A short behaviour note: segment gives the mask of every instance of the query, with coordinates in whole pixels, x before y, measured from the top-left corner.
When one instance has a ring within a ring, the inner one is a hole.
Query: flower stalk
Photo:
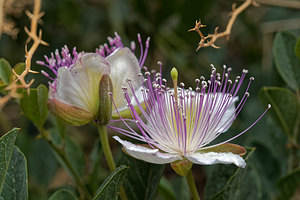
[[[107,161],[108,166],[111,172],[113,172],[116,168],[116,167],[111,150],[108,139],[107,133],[107,129],[106,125],[98,125],[98,130],[99,136],[101,143],[104,154]],[[124,189],[125,188],[121,187],[120,192],[120,198],[123,200],[127,200],[126,194]]]
[[[99,136],[101,143],[104,154],[108,164],[108,166],[111,172],[113,172],[116,168],[110,147],[107,134],[107,129],[105,125],[98,125],[98,130]]]
[[[193,199],[196,200],[200,200],[200,197],[197,190],[194,179],[192,173],[192,172],[190,169],[186,176],[186,179],[190,189],[192,196]]]

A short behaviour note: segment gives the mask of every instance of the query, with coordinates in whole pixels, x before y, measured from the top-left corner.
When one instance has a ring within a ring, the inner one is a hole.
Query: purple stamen
[[[140,43],[140,52],[141,50],[140,54],[139,63],[140,65],[143,58],[143,44],[142,43],[140,34],[139,33],[137,34],[139,45]]]
[[[42,70],[41,73],[46,77],[53,81],[55,80],[58,74],[58,70],[62,67],[71,68],[72,65],[76,62],[80,55],[81,54],[77,53],[76,48],[74,47],[71,55],[67,46],[65,45],[61,50],[61,55],[57,49],[54,53],[49,54],[51,55],[51,59],[46,56],[44,56],[46,63],[43,61],[37,61],[36,63],[40,65],[44,66],[51,70],[51,71],[54,75],[54,77],[51,77],[49,74]],[[56,85],[52,85],[53,88]]]
[[[130,131],[128,131],[118,128],[113,129],[130,137],[142,137],[144,142],[147,142],[152,148],[156,147],[163,151],[175,154],[185,155],[196,151],[208,144],[222,133],[226,131],[239,114],[244,106],[249,96],[248,90],[254,78],[250,78],[243,96],[238,105],[234,110],[229,111],[233,114],[221,123],[228,109],[232,109],[233,104],[236,100],[236,95],[240,88],[245,78],[247,71],[243,70],[242,76],[237,77],[234,85],[229,79],[229,75],[231,68],[224,67],[223,74],[216,73],[216,69],[212,66],[212,72],[209,80],[205,81],[204,77],[200,77],[200,79],[196,79],[196,89],[194,92],[191,88],[185,89],[183,82],[178,89],[178,97],[175,97],[173,92],[167,88],[166,81],[161,77],[162,71],[162,65],[160,62],[160,73],[153,72],[151,78],[151,74],[145,67],[145,79],[141,76],[143,83],[142,95],[144,100],[145,110],[143,108],[136,95],[132,84],[129,79],[128,84],[131,93],[147,123],[145,123],[135,110],[135,108],[131,103],[131,99],[127,90],[124,90],[125,97],[132,115],[133,119],[140,130],[141,134],[134,132],[122,117],[119,115],[121,119]],[[245,131],[226,141],[230,141],[241,135],[248,130],[259,121],[269,108],[249,127]],[[141,44],[140,36],[138,36],[140,44]],[[143,57],[140,61],[143,62]]]

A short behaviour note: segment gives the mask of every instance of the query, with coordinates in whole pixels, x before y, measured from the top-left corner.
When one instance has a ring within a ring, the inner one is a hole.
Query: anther
[[[248,70],[244,69],[243,68],[242,73],[248,73]]]

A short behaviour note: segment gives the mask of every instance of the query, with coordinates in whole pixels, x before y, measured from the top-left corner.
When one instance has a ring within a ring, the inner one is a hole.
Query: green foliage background
[[[283,185],[292,181],[292,187],[300,183],[293,176],[283,177],[289,173],[298,177],[299,171],[291,172],[289,166],[289,132],[299,111],[299,105],[293,101],[295,91],[299,91],[299,80],[297,75],[300,69],[299,62],[294,54],[291,62],[288,60],[292,54],[290,37],[294,37],[294,45],[298,37],[280,35],[275,36],[276,32],[283,30],[279,20],[300,19],[300,10],[268,6],[250,7],[236,19],[229,41],[221,40],[217,42],[222,49],[203,48],[196,52],[199,36],[193,32],[187,32],[199,18],[208,26],[202,30],[205,34],[212,33],[216,25],[224,30],[233,1],[227,0],[196,1],[170,0],[159,1],[117,0],[44,0],[41,8],[45,13],[42,26],[43,38],[50,46],[40,46],[34,57],[34,61],[39,60],[65,45],[71,48],[76,46],[79,51],[93,51],[101,44],[107,42],[106,38],[113,35],[115,31],[122,37],[123,43],[128,44],[133,40],[137,41],[136,33],[141,33],[143,39],[151,37],[149,53],[145,65],[151,69],[158,69],[157,60],[163,61],[163,74],[169,80],[169,70],[175,65],[179,72],[179,81],[185,82],[186,86],[195,86],[194,80],[202,75],[207,77],[210,72],[210,64],[214,64],[220,73],[223,63],[232,68],[232,78],[245,68],[249,70],[248,77],[253,76],[255,80],[250,89],[251,96],[243,110],[228,132],[218,139],[223,140],[239,133],[252,124],[265,109],[268,103],[277,104],[279,110],[293,109],[294,113],[283,113],[282,115],[287,121],[285,125],[279,122],[276,113],[272,110],[250,130],[233,142],[244,146],[255,147],[255,151],[249,156],[247,169],[238,171],[235,166],[192,166],[199,193],[206,199],[261,199],[290,198],[297,189],[287,186],[290,190],[287,195]],[[46,127],[51,127],[49,133],[53,138],[68,137],[66,147],[70,149],[69,155],[74,160],[76,168],[86,181],[90,189],[96,192],[109,175],[97,137],[97,130],[91,126],[76,128],[63,125],[50,114],[47,119],[41,107],[35,109],[34,117],[39,114],[40,118],[34,120],[29,116],[25,116],[16,102],[11,101],[0,114],[0,133],[4,134],[14,127],[21,127],[16,143],[17,147],[11,146],[12,161],[24,164],[23,152],[27,160],[29,184],[29,197],[33,200],[48,199],[53,193],[52,199],[76,199],[76,193],[70,177],[61,167],[46,143],[36,137],[42,124]],[[164,177],[158,186],[159,177],[149,178],[150,183],[156,184],[151,194],[146,195],[148,184],[142,185],[143,189],[134,187],[137,180],[128,180],[123,173],[133,174],[132,169],[122,168],[115,172],[125,183],[125,188],[140,191],[135,199],[185,199],[190,198],[185,180],[176,176],[168,166],[154,166],[143,163],[132,165],[147,171],[157,170],[158,176],[163,173]],[[24,43],[27,37],[22,28],[30,23],[25,14],[18,18],[12,16],[21,30],[16,41],[3,34],[0,40],[0,57],[8,60],[11,66],[24,61]],[[119,164],[135,163],[121,153],[119,145],[115,141],[111,141],[115,153],[120,157]],[[34,89],[41,83],[47,84],[47,79],[40,74],[29,77],[36,79]],[[31,93],[34,97],[32,103],[42,101],[38,96],[45,92],[43,87]],[[291,23],[287,31],[299,37],[300,28]],[[46,69],[33,63],[33,69],[38,71]],[[278,22],[272,29],[268,24]],[[291,68],[286,67],[285,62],[291,64]],[[295,143],[300,143],[299,138],[295,138]],[[276,98],[277,94],[284,99]],[[258,98],[260,89],[261,100]],[[25,197],[24,189],[20,188]],[[140,174],[146,179],[146,174]],[[56,138],[57,143],[62,142]],[[21,179],[28,175],[24,174]]]

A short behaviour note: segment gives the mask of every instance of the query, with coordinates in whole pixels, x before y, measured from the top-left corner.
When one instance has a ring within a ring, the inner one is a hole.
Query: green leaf
[[[48,90],[45,85],[41,85],[36,89],[30,89],[30,94],[28,95],[26,90],[23,91],[23,96],[20,101],[21,107],[24,113],[39,129],[42,127],[46,120],[48,115],[47,103],[48,97]]]
[[[121,164],[129,166],[128,175],[125,179],[124,184],[125,189],[128,199],[133,200],[138,200],[142,199],[147,200],[154,199],[159,183],[161,177],[165,167],[165,165],[161,165],[153,164],[138,160],[122,152],[122,156],[118,162],[119,166]]]
[[[276,36],[273,45],[273,53],[276,66],[279,73],[283,79],[288,85],[290,87],[295,90],[299,89],[300,87],[300,60],[296,57],[294,49],[296,44],[296,37],[290,33],[286,32],[279,32]]]
[[[96,193],[97,189],[98,191],[99,183],[102,183],[105,179],[110,173],[102,164],[103,156],[102,145],[98,138],[95,142],[94,147],[91,153],[90,154],[89,162],[91,167],[91,171],[89,174],[88,182],[88,186],[92,192],[92,193]]]
[[[123,182],[128,169],[128,167],[124,165],[122,165],[119,167],[113,172],[111,174],[104,182],[100,187],[97,192],[96,197],[95,195],[94,200],[113,200],[113,199],[117,200],[120,188]]]
[[[22,63],[17,63],[13,68],[15,72],[19,75],[25,70],[25,63],[21,62]]]
[[[236,166],[230,165],[215,165],[208,179],[206,186],[206,193],[207,199],[216,200],[224,200],[231,199],[229,200],[239,199],[243,199],[238,197],[240,196],[238,195],[245,195],[244,193],[240,192],[242,188],[241,185],[245,183],[247,169],[249,168],[249,163],[248,163],[246,168],[245,169],[234,167]],[[248,153],[245,159],[246,162],[254,151],[256,149],[254,148],[250,148]],[[250,183],[254,182],[251,179]],[[248,198],[251,199],[258,199],[256,198]]]
[[[159,188],[158,190],[160,195],[165,199],[170,200],[177,200],[176,195],[173,188],[172,187],[171,183],[166,179],[163,176],[160,181]]]
[[[279,200],[283,200],[290,199],[292,198],[296,190],[299,188],[300,184],[300,168],[298,168],[293,171],[279,180],[277,184],[277,188],[278,187],[280,191],[280,195],[278,197]]]
[[[28,167],[31,180],[31,184],[34,184],[44,188],[45,189],[48,187],[55,174],[58,167],[58,163],[54,155],[46,141],[42,139],[41,139],[34,141],[31,147],[30,151],[28,155]]]
[[[16,137],[19,131],[19,129],[15,128],[9,132],[4,135],[0,138],[0,193],[1,193],[6,175],[9,168],[9,164],[13,153]]]
[[[159,193],[158,199],[161,200],[176,200],[191,199],[191,195],[189,187],[185,177],[181,176],[176,176],[170,180],[168,180],[163,177],[161,178],[158,191]]]
[[[178,200],[187,199],[191,199],[190,195],[190,190],[187,182],[185,177],[177,176],[172,181],[172,186],[174,189],[177,199]]]
[[[71,162],[71,164],[75,171],[78,175],[82,175],[84,171],[85,167],[85,158],[81,147],[76,143],[68,137],[64,140],[63,141],[60,137],[60,135],[57,130],[53,129],[55,130],[51,130],[50,133],[52,140],[56,146],[64,146],[64,151],[65,149],[67,159]],[[54,150],[53,152],[56,158],[59,162],[69,174],[72,178],[74,178],[68,168]]]
[[[63,189],[56,191],[54,194],[53,193],[49,199],[50,200],[77,200],[78,198],[70,191],[66,189]]]
[[[259,95],[263,103],[266,104],[270,103],[273,107],[269,111],[272,117],[276,122],[278,124],[279,124],[283,131],[290,137],[292,136],[292,132],[296,122],[299,107],[298,105],[296,96],[289,90],[284,88],[274,87],[263,87],[260,91]]]
[[[0,58],[0,78],[5,84],[9,84],[10,82],[11,75],[12,71],[11,70],[11,66],[7,60],[3,58]]]
[[[296,43],[295,48],[295,54],[300,60],[300,37],[299,37]]]
[[[25,157],[23,153],[15,146],[14,149],[9,165],[8,169],[6,173],[6,177],[3,185],[3,189],[1,193],[0,198],[2,200],[14,199],[15,200],[26,200],[28,197],[28,193],[27,170],[27,166]]]

